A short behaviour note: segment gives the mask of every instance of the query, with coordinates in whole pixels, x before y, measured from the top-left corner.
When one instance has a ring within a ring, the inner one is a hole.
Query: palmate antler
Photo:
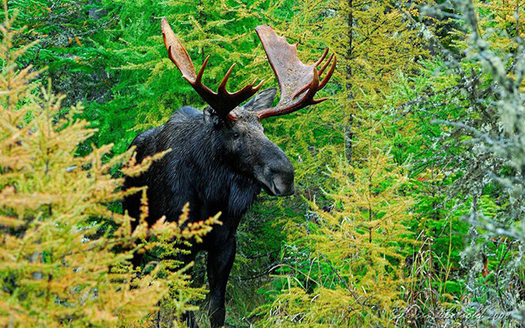
[[[285,37],[278,37],[270,26],[260,26],[255,29],[262,43],[271,66],[279,82],[279,86],[281,90],[281,97],[277,106],[261,110],[257,112],[257,116],[261,120],[268,117],[287,114],[296,111],[309,105],[320,103],[328,98],[314,99],[314,95],[325,86],[331,77],[336,67],[336,57],[333,53],[328,60],[318,72],[317,68],[323,61],[328,53],[327,48],[319,60],[313,64],[308,66],[301,62],[297,54],[297,45],[289,45]],[[323,73],[333,59],[333,63],[327,75],[319,83],[319,76]]]
[[[336,57],[333,53],[320,70],[316,70],[326,57],[328,48],[317,62],[311,65],[306,65],[298,58],[296,45],[289,45],[284,37],[278,37],[270,26],[257,26],[256,31],[262,43],[272,68],[278,80],[281,91],[281,98],[277,106],[257,111],[257,117],[261,120],[268,117],[287,114],[313,104],[320,103],[328,98],[314,99],[314,95],[326,85],[335,70],[336,62]],[[167,20],[162,18],[162,30],[165,44],[169,57],[181,71],[184,77],[204,100],[210,105],[224,122],[231,126],[237,118],[229,112],[255,94],[262,87],[263,80],[255,87],[255,81],[234,93],[229,93],[226,89],[226,83],[235,65],[231,66],[218,87],[218,91],[214,92],[202,83],[202,78],[209,56],[205,60],[199,72],[195,74],[195,68],[187,52],[170,27]],[[319,77],[329,65],[333,58],[333,63],[323,80],[319,83]]]
[[[224,77],[218,88],[218,92],[214,92],[202,83],[202,78],[209,56],[204,61],[201,68],[196,75],[195,68],[189,55],[182,44],[175,35],[168,23],[166,18],[162,18],[162,31],[165,45],[168,51],[169,57],[172,61],[180,70],[183,76],[197,92],[215,111],[224,121],[230,124],[237,118],[229,112],[254,95],[259,90],[263,82],[262,80],[259,85],[255,86],[255,81],[235,93],[231,93],[226,90],[226,83],[235,65],[232,65]]]

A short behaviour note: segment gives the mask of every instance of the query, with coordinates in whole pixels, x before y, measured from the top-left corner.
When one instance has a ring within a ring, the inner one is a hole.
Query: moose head
[[[269,117],[291,113],[307,106],[319,103],[328,98],[314,99],[315,94],[325,86],[330,79],[336,66],[336,57],[333,53],[322,67],[318,68],[329,53],[327,48],[318,61],[311,65],[304,65],[298,57],[296,45],[289,45],[284,37],[278,37],[270,26],[257,26],[256,31],[262,43],[271,66],[278,80],[281,93],[280,101],[275,107],[271,106],[277,90],[273,88],[257,93],[264,81],[255,86],[254,82],[233,93],[226,91],[226,84],[236,64],[232,64],[215,92],[202,83],[202,78],[209,59],[208,55],[197,74],[188,53],[174,33],[164,17],[162,23],[163,38],[170,60],[181,70],[182,75],[209,106],[204,111],[204,119],[215,127],[213,132],[222,136],[214,139],[224,141],[217,146],[223,147],[222,151],[238,171],[255,178],[270,195],[283,196],[294,194],[294,170],[289,160],[281,149],[269,140],[264,134],[261,120]],[[325,77],[320,82],[319,77],[334,60]],[[243,106],[239,105],[255,95],[255,97]]]

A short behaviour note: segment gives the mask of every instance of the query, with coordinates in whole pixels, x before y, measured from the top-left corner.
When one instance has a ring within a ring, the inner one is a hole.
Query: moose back
[[[162,18],[162,31],[168,55],[195,90],[209,105],[202,111],[189,107],[182,107],[174,113],[165,125],[148,130],[136,137],[131,146],[136,146],[138,161],[159,152],[171,149],[162,159],[154,163],[147,172],[138,177],[125,179],[124,189],[146,185],[149,202],[148,223],[153,223],[164,215],[168,221],[177,221],[184,204],[190,202],[189,222],[195,222],[205,220],[221,211],[222,225],[214,227],[201,243],[192,245],[190,254],[182,260],[187,263],[193,260],[197,252],[204,250],[208,252],[207,270],[209,283],[209,314],[212,328],[223,326],[225,318],[225,291],[236,250],[236,231],[241,219],[262,188],[270,195],[283,196],[294,194],[294,168],[282,150],[265,136],[260,120],[268,117],[287,114],[326,99],[314,99],[315,93],[324,87],[329,80],[335,68],[336,60],[333,54],[319,70],[329,50],[313,65],[305,65],[298,59],[296,46],[288,44],[284,37],[278,37],[269,26],[258,26],[256,30],[279,83],[282,97],[276,107],[270,107],[277,91],[274,87],[258,92],[262,83],[256,86],[255,82],[234,93],[226,91],[226,83],[235,65],[229,69],[215,93],[202,83],[202,78],[209,56],[197,74],[188,54],[168,24],[167,20]],[[125,198],[123,206],[132,217],[139,218],[140,208],[140,195],[136,194]],[[333,60],[333,64],[321,82],[319,77]],[[189,319],[191,326],[197,325]],[[240,105],[251,98],[246,104]]]

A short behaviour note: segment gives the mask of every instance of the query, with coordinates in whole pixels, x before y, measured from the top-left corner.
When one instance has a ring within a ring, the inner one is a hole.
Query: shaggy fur
[[[274,144],[264,135],[262,126],[256,118],[255,111],[270,106],[275,95],[275,89],[267,89],[258,94],[244,106],[236,108],[234,112],[238,118],[233,126],[229,127],[221,121],[211,108],[207,108],[202,112],[190,107],[183,107],[173,114],[165,125],[151,129],[137,136],[131,145],[137,146],[137,160],[141,160],[158,152],[170,149],[172,150],[140,177],[126,179],[124,188],[136,186],[148,186],[147,193],[149,201],[149,221],[150,225],[165,214],[168,221],[177,221],[184,203],[190,202],[190,222],[202,221],[221,212],[220,220],[224,224],[215,227],[204,239],[204,243],[194,243],[191,249],[191,253],[183,262],[192,261],[198,251],[204,250],[208,252],[207,270],[210,288],[210,319],[212,327],[218,327],[224,324],[225,312],[224,301],[226,285],[235,255],[236,239],[236,230],[242,217],[251,205],[262,188],[272,195],[284,196],[293,193],[293,184],[294,174],[292,165],[281,149]],[[139,218],[140,195],[136,194],[125,199],[123,205],[132,217]]]

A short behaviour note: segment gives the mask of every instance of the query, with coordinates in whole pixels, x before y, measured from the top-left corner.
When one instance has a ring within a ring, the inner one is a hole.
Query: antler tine
[[[332,59],[333,57],[334,61],[329,71],[325,77],[323,79],[319,85],[318,90],[321,90],[328,82],[333,74],[335,70],[337,61],[337,58],[334,53],[332,55],[326,64],[322,69],[319,75],[322,74],[322,73],[326,67],[330,62]]]
[[[174,33],[166,19],[162,18],[161,24],[165,45],[168,51],[168,55],[171,60],[179,69],[185,78],[200,96],[208,103],[227,125],[231,126],[236,117],[229,112],[246,100],[253,96],[262,86],[262,82],[254,88],[255,81],[235,92],[231,93],[226,90],[226,85],[229,78],[235,65],[234,63],[225,75],[220,84],[217,92],[214,92],[202,83],[202,78],[207,64],[210,57],[208,56],[204,61],[198,73],[196,75],[192,60],[184,47]]]
[[[305,107],[309,105],[318,104],[328,98],[314,99],[315,94],[327,84],[334,72],[337,60],[335,54],[331,55],[326,63],[325,63],[318,72],[317,67],[325,60],[329,50],[326,48],[321,57],[313,65],[306,65],[298,58],[296,45],[290,45],[284,37],[278,37],[270,26],[258,26],[256,30],[264,48],[271,66],[278,80],[281,91],[281,98],[278,105],[274,107],[261,110],[257,112],[257,116],[261,120],[268,117],[287,114]],[[333,60],[333,62],[327,75],[319,83],[319,77]]]
[[[318,71],[319,75],[321,75],[330,63],[332,60],[334,56],[334,54],[332,54],[329,58],[327,62],[323,65],[321,69]],[[327,49],[325,51],[329,49],[327,47]],[[318,62],[320,63],[319,60]],[[316,66],[317,68],[317,65]]]
[[[319,60],[313,65],[316,67],[326,58],[326,57],[329,51],[329,48],[326,48],[323,53]]]
[[[261,88],[265,81],[264,79],[261,80],[258,85],[254,86],[257,80],[256,78],[253,82],[247,85],[242,89],[238,91],[231,95],[233,96],[237,95],[239,93],[245,92],[245,90],[251,90],[251,92],[255,93]]]
[[[336,60],[335,60],[329,72],[324,78],[322,82],[319,85],[316,90],[317,91],[321,90],[324,87],[331,77],[335,68],[336,64]],[[319,78],[319,77],[324,71],[330,63],[334,57],[335,55],[336,54],[332,54],[329,58],[328,60],[319,71],[314,70],[314,80]],[[307,89],[311,87],[310,83],[294,93],[292,99],[294,99],[299,95],[305,91]],[[328,47],[324,52],[321,58],[313,65],[316,67],[320,64],[325,57],[328,52]]]
[[[188,81],[191,83],[201,84],[202,79],[204,71],[206,67],[209,60],[210,56],[208,55],[203,62],[203,63],[197,74],[195,81]]]
[[[218,93],[221,94],[231,95],[226,89],[226,84],[235,66],[235,63],[231,65],[231,66],[225,75],[218,88]]]

